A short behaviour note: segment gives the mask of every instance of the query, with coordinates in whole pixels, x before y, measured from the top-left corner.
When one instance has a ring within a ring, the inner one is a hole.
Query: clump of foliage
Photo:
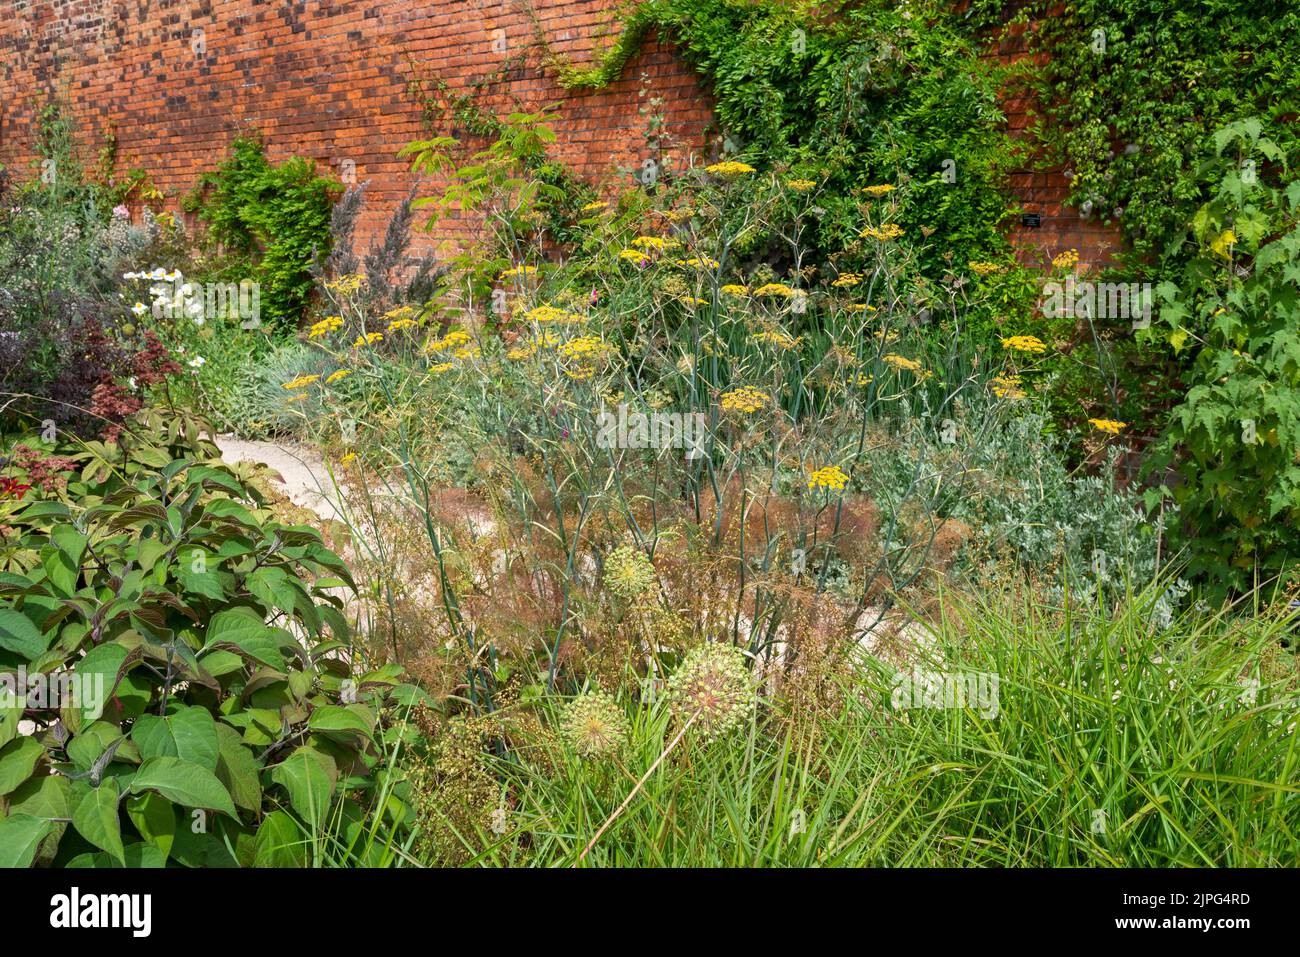
[[[1294,570],[1300,559],[1300,539],[1295,532],[1300,514],[1300,338],[1295,323],[1300,310],[1300,182],[1289,173],[1284,149],[1266,134],[1261,120],[1249,119],[1226,126],[1214,135],[1214,158],[1201,167],[1199,176],[1210,197],[1196,212],[1185,231],[1172,243],[1184,268],[1161,287],[1160,323],[1147,334],[1187,356],[1186,397],[1173,411],[1153,468],[1174,466],[1183,480],[1147,494],[1154,504],[1163,493],[1181,505],[1193,571],[1210,577],[1221,587],[1240,589]]]
[[[353,588],[347,567],[310,528],[282,524],[270,517],[252,477],[219,462],[216,448],[201,438],[205,423],[155,409],[133,417],[115,443],[91,442],[70,455],[80,472],[39,499],[1,502],[5,533],[0,545],[0,664],[9,694],[0,710],[0,855],[5,865],[115,866],[299,864],[322,858],[381,863],[384,839],[357,844],[355,823],[372,800],[403,817],[380,778],[395,731],[382,716],[393,701],[411,701],[415,689],[399,685],[396,668],[366,671],[354,652],[340,592]],[[36,723],[34,734],[19,731],[20,719]]]
[[[575,67],[550,54],[565,86],[597,89],[616,79],[649,33],[660,31],[708,81],[727,150],[740,159],[818,183],[818,217],[807,233],[816,260],[838,251],[858,236],[857,190],[881,183],[910,183],[911,189],[896,218],[917,246],[924,274],[936,277],[955,264],[991,259],[1008,248],[1002,225],[1014,206],[1004,188],[1004,177],[1015,155],[997,99],[1001,72],[981,57],[982,43],[955,25],[952,19],[883,0],[815,6],[717,0],[647,0],[626,12],[623,31],[591,67]]]
[[[260,140],[242,136],[231,143],[230,154],[215,172],[202,177],[196,191],[185,201],[186,210],[197,213],[210,225],[211,237],[233,260],[212,278],[251,279],[261,284],[261,306],[264,320],[291,329],[301,317],[312,292],[312,262],[329,253],[331,210],[342,187],[337,181],[317,174],[314,162],[295,156],[279,165],[271,165]]]

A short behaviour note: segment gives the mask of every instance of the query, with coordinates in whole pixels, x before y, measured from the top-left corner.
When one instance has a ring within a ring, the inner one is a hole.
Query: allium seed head
[[[632,600],[655,588],[656,580],[654,567],[642,550],[633,546],[621,546],[607,557],[605,567],[605,584],[616,595],[626,600]]]
[[[626,745],[628,737],[628,722],[621,708],[609,695],[601,691],[588,691],[568,703],[565,707],[560,723],[560,735],[581,759],[593,759],[617,753]]]
[[[669,705],[676,719],[683,724],[694,717],[692,728],[700,731],[706,739],[719,738],[739,728],[757,707],[757,693],[743,653],[735,646],[718,643],[708,643],[692,650],[670,678],[668,695]]]

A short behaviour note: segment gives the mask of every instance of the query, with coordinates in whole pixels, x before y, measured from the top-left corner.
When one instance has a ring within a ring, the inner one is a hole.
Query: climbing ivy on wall
[[[183,203],[188,212],[197,212],[208,224],[211,236],[227,251],[255,262],[253,277],[242,275],[228,278],[250,278],[260,283],[260,300],[263,320],[282,327],[292,327],[301,316],[312,289],[311,264],[318,258],[329,253],[331,209],[343,187],[337,181],[317,175],[314,162],[296,156],[275,167],[267,160],[261,140],[242,136],[231,143],[229,156],[214,173],[203,176],[196,190]]]
[[[1296,140],[1295,117],[1300,110],[1300,4],[1285,0],[1024,0],[1009,20],[1006,0],[974,0],[960,21],[971,36],[990,36],[1010,23],[1030,24],[1029,52],[1047,54],[1039,68],[1021,73],[1015,83],[1039,102],[1042,116],[1034,131],[1043,164],[1065,168],[1071,180],[1071,203],[1093,217],[1119,225],[1136,262],[1153,263],[1168,253],[1181,263],[1192,251],[1167,244],[1182,237],[1187,221],[1208,197],[1203,167],[1214,158],[1213,132],[1247,116],[1260,116],[1271,121],[1269,135],[1285,149]]]
[[[987,260],[1008,249],[1003,223],[1014,210],[1003,181],[1016,156],[998,104],[1000,69],[980,58],[983,43],[948,14],[936,17],[926,4],[900,4],[883,0],[822,4],[727,0],[645,0],[622,13],[623,31],[590,65],[574,65],[550,51],[539,23],[536,36],[563,85],[576,89],[598,89],[618,78],[645,38],[655,33],[674,43],[680,54],[706,78],[716,101],[717,122],[739,158],[821,182],[826,202],[815,240],[825,252],[842,248],[861,228],[857,190],[876,183],[909,184],[898,222],[919,247],[923,269],[935,275],[971,260]]]

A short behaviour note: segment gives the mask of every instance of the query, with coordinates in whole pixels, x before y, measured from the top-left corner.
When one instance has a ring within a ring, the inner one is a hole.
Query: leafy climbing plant
[[[1147,494],[1153,505],[1163,493],[1178,500],[1192,557],[1192,571],[1207,575],[1224,588],[1242,589],[1256,580],[1268,580],[1295,567],[1300,550],[1300,348],[1300,180],[1291,178],[1284,149],[1268,136],[1258,117],[1226,125],[1213,136],[1213,158],[1200,170],[1203,180],[1214,187],[1170,252],[1186,262],[1179,280],[1163,282],[1157,291],[1164,301],[1153,335],[1165,339],[1175,351],[1190,357],[1187,398],[1173,411],[1156,466],[1175,466],[1183,481]]]

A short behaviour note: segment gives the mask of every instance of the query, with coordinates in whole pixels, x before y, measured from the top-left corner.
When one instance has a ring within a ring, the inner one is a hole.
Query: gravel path
[[[313,511],[323,519],[331,520],[340,518],[338,479],[338,471],[331,477],[323,459],[317,451],[306,447],[240,439],[232,435],[218,435],[213,438],[224,459],[230,462],[258,462],[266,465],[278,474],[278,482],[273,476],[272,483],[296,505]]]

